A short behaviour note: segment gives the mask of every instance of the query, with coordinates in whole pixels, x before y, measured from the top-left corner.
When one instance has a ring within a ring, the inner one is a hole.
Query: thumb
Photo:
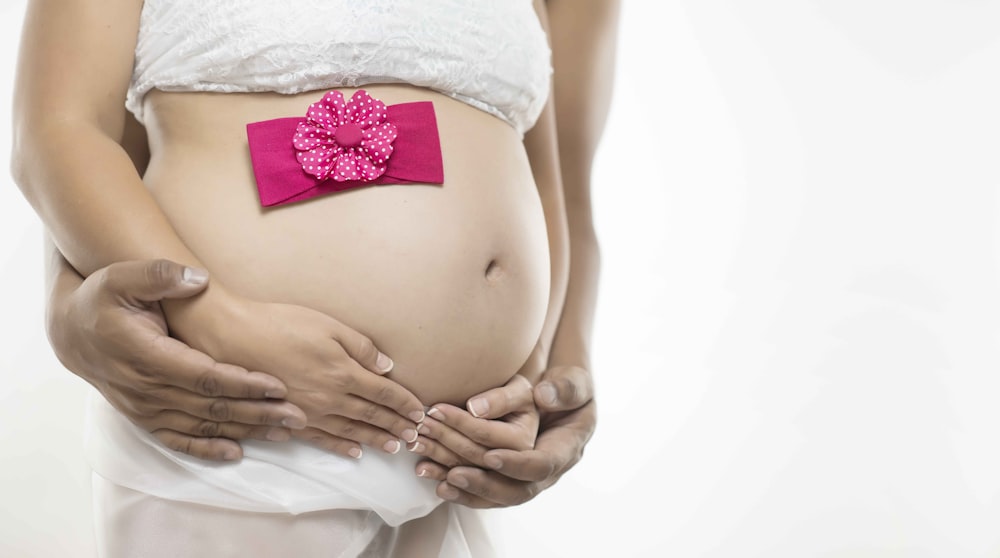
[[[144,302],[153,302],[168,298],[182,298],[191,297],[205,289],[208,283],[208,271],[201,269],[187,266],[165,259],[127,261],[112,264],[104,269],[103,285],[112,292],[123,297]]]
[[[535,387],[533,392],[535,401],[539,408],[552,412],[574,410],[580,408],[592,399],[594,389],[592,377],[589,371],[579,366],[557,366],[547,370],[540,381]]]
[[[343,324],[340,323],[334,336],[351,358],[370,371],[380,375],[386,374],[392,370],[394,366],[393,360],[379,350],[371,339]]]

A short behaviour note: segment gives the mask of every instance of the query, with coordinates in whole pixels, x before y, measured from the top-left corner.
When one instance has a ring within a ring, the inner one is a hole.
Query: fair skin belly
[[[433,91],[408,85],[371,84],[363,88],[389,105],[415,101],[433,101],[440,137],[445,180],[443,185],[383,185],[354,189],[287,206],[261,208],[249,162],[245,125],[250,122],[302,114],[323,92],[283,95],[271,93],[234,94],[150,92],[144,101],[151,156],[143,181],[182,241],[228,289],[251,299],[300,305],[323,312],[366,335],[396,363],[387,377],[406,387],[427,405],[442,402],[464,405],[466,398],[503,384],[521,368],[539,338],[548,303],[550,267],[545,217],[522,140],[513,128],[497,118]],[[348,99],[354,89],[340,89]]]

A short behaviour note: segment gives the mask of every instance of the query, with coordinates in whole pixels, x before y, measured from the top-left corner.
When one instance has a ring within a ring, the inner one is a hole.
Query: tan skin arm
[[[58,248],[74,268],[87,275],[117,261],[164,259],[190,266],[204,267],[179,238],[143,184],[132,160],[119,143],[126,125],[122,107],[130,78],[142,1],[136,0],[31,0],[27,9],[14,91],[12,174],[21,190],[45,224]],[[294,434],[342,455],[360,456],[360,444],[382,447],[410,437],[423,414],[423,405],[413,394],[379,374],[389,370],[391,365],[369,339],[328,316],[299,306],[261,303],[237,296],[215,280],[199,296],[162,303],[171,333],[219,360],[278,376],[288,386],[288,399],[307,414],[310,426]]]
[[[284,426],[304,427],[307,419],[302,411],[283,399],[288,392],[283,382],[271,376],[218,362],[169,337],[160,303],[163,299],[196,297],[208,283],[200,278],[185,280],[183,266],[151,260],[112,264],[84,278],[64,259],[46,233],[44,240],[46,255],[46,331],[55,354],[66,368],[98,389],[112,405],[131,420],[156,436],[165,445],[203,459],[230,460],[242,458],[242,447],[234,440],[248,438],[276,441],[289,438],[290,433]],[[144,128],[128,113],[121,143],[139,174],[144,172],[150,157]]]
[[[445,461],[424,461],[417,465],[417,474],[442,481],[437,491],[443,498],[472,507],[504,507],[526,502],[556,482],[562,475],[579,461],[597,423],[590,366],[591,333],[598,289],[600,254],[593,224],[590,192],[592,163],[606,121],[611,98],[620,0],[535,0],[543,23],[548,25],[555,69],[553,95],[554,115],[539,120],[539,128],[530,134],[532,163],[551,160],[551,149],[557,149],[570,255],[567,290],[542,381],[534,389],[534,402],[546,412],[533,451],[511,451],[490,443],[493,436],[504,432],[504,422],[476,419],[458,409],[446,409],[442,427],[434,427],[437,440],[448,449],[439,453]],[[516,390],[506,388],[483,395],[489,399],[489,417],[500,417],[516,407],[507,402],[517,401]],[[456,456],[479,467],[441,465]],[[555,122],[555,139],[546,128],[547,122]]]

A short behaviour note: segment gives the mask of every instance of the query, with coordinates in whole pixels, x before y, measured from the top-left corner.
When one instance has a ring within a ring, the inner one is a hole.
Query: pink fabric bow
[[[320,101],[311,105],[304,120],[300,117],[281,118],[246,124],[251,161],[262,206],[268,207],[302,201],[317,196],[363,186],[393,184],[442,184],[444,180],[440,141],[433,104],[426,101],[386,105],[359,89],[346,104],[341,93],[336,91],[327,92]]]

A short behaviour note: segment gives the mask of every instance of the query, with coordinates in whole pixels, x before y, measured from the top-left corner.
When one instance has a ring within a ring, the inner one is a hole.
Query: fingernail
[[[420,468],[417,472],[417,476],[420,477],[425,477],[427,474],[427,470],[423,468]]]
[[[393,454],[397,453],[401,449],[401,444],[399,440],[390,440],[383,445],[383,449],[388,453]]]
[[[291,437],[288,431],[282,428],[273,427],[269,429],[266,435],[267,440],[278,442],[282,441],[286,441]]]
[[[483,458],[484,464],[488,467],[494,470],[501,470],[503,462],[497,456],[491,455],[485,455]]]
[[[421,423],[416,426],[416,431],[419,433],[423,433],[429,431],[429,427],[425,424]]]
[[[537,386],[540,397],[545,404],[550,405],[555,405],[557,402],[557,391],[552,383],[548,382],[543,382]]]
[[[297,417],[284,417],[281,422],[282,426],[293,429],[301,429],[305,428],[306,424],[301,418]]]
[[[405,429],[402,434],[403,434],[403,438],[407,443],[411,443],[416,441],[418,437],[417,431],[412,429]]]
[[[189,267],[185,267],[182,273],[182,281],[190,285],[200,285],[205,283],[208,279],[208,275],[207,271],[202,269]]]
[[[417,442],[413,442],[412,445],[408,445],[407,450],[414,453],[421,453],[425,447],[423,443]]]
[[[408,414],[410,419],[417,423],[419,423],[423,421],[425,417],[425,413],[422,411],[414,411]]]
[[[459,488],[465,489],[469,486],[469,482],[465,477],[457,476],[453,479],[449,479],[448,482],[453,485]]]
[[[387,373],[391,371],[394,365],[394,363],[391,358],[384,354],[379,351],[376,362],[376,367],[383,373]]]
[[[427,411],[427,415],[431,416],[433,418],[440,421],[444,419],[444,413],[435,407],[433,407]]]
[[[233,461],[239,459],[240,455],[239,451],[233,448],[225,450],[223,455],[223,459],[229,461]]]
[[[354,458],[359,459],[361,458],[362,454],[362,450],[359,448],[351,448],[348,452],[349,455]]]
[[[469,401],[468,405],[468,409],[473,416],[480,418],[488,412],[490,407],[488,401],[484,398],[476,398]]]

